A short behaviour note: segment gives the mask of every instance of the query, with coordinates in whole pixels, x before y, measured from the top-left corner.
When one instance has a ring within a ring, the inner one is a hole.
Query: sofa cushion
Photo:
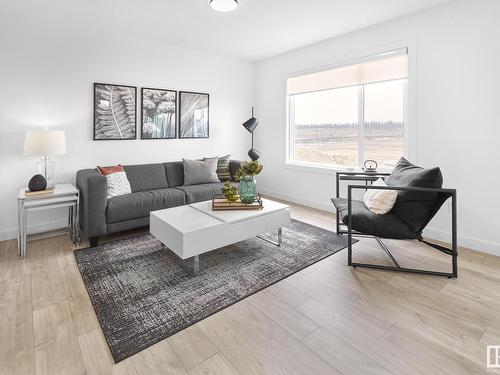
[[[176,161],[164,163],[165,168],[167,177],[168,185],[170,187],[175,187],[184,185],[184,176],[183,161]]]
[[[132,189],[132,192],[135,192],[158,189],[167,188],[168,184],[165,169],[163,163],[159,163],[155,164],[151,164],[133,165],[123,166],[126,173]]]
[[[398,239],[416,239],[415,235],[410,229],[407,224],[391,212],[386,214],[380,215],[374,213],[369,210],[362,201],[352,200],[352,229],[363,233],[379,237]],[[335,198],[331,200],[339,213],[340,220],[347,225],[348,223],[348,206],[347,199],[343,198]]]
[[[416,234],[420,233],[431,215],[439,197],[439,193],[429,192],[421,192],[399,191],[396,202],[391,212],[405,222],[412,231]],[[425,169],[414,165],[404,158],[401,158],[386,181],[388,186],[401,187],[442,188],[443,179],[439,167],[429,169]]]
[[[190,185],[184,186],[180,186],[175,188],[185,193],[186,197],[186,201],[188,204],[202,201],[211,200],[213,197],[213,195],[222,194],[221,190],[223,186],[223,183],[212,183],[208,184]],[[232,184],[238,187],[239,183],[234,183]]]
[[[151,211],[182,205],[186,203],[185,195],[183,192],[173,188],[166,188],[146,191],[142,191],[110,198],[107,205],[107,223],[115,223],[128,220],[147,217]]]

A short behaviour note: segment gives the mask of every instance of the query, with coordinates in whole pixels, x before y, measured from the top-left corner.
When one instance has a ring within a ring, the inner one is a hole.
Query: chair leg
[[[383,265],[371,264],[352,262],[352,249],[353,248],[349,248],[349,239],[348,242],[348,251],[351,250],[348,254],[349,258],[349,266],[362,268],[376,269],[381,270],[399,272],[419,274],[426,275],[447,277],[450,278],[457,278],[456,261],[457,257],[457,253],[455,251],[452,255],[452,271],[451,273],[409,268],[399,266],[399,265],[389,250],[385,245],[379,238],[375,237],[377,241],[387,254],[395,266],[387,266]],[[428,244],[432,247],[442,251],[438,248],[433,246],[433,244]]]

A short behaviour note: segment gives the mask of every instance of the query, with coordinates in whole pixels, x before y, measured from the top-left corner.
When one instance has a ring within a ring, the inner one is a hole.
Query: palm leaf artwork
[[[142,126],[141,139],[167,139],[176,137],[176,109],[177,91],[154,89],[141,88],[142,106]]]
[[[95,103],[94,114],[94,139],[104,140],[119,139],[136,139],[136,88],[134,87],[103,84],[94,84]]]
[[[209,95],[207,94],[183,92],[180,92],[180,105],[181,109],[180,120],[180,138],[208,138],[209,121],[209,117],[208,113],[209,109]]]

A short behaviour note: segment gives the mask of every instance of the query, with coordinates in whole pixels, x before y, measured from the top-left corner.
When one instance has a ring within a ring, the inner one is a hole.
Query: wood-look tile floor
[[[371,270],[354,270],[346,267],[346,251],[340,252],[256,294],[117,364],[113,362],[73,257],[73,248],[67,236],[58,236],[29,242],[29,257],[25,260],[18,259],[15,240],[0,242],[0,374],[65,374],[197,374],[386,374],[463,374],[486,373],[486,344],[500,344],[500,258],[462,248],[459,257],[459,278],[455,280]],[[402,265],[448,267],[447,257],[412,241],[388,242]],[[334,226],[332,214],[292,204],[293,217],[331,230]],[[354,246],[356,259],[368,261],[387,261],[374,240],[363,240]]]

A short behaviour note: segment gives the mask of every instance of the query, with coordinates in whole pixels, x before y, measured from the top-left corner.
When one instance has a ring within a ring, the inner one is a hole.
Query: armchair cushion
[[[421,233],[433,212],[439,198],[439,193],[434,192],[399,191],[396,202],[390,213],[394,215],[405,222],[415,236]],[[388,186],[401,187],[441,188],[443,181],[441,170],[437,167],[429,169],[425,169],[414,165],[404,158],[401,158],[392,172],[386,181]]]
[[[407,224],[391,212],[386,214],[376,214],[370,211],[362,201],[352,200],[352,229],[356,231],[375,236],[380,237],[398,239],[414,239],[418,237],[410,229]],[[344,198],[333,198],[332,201],[338,212],[341,221],[346,225],[348,224],[348,201]]]

